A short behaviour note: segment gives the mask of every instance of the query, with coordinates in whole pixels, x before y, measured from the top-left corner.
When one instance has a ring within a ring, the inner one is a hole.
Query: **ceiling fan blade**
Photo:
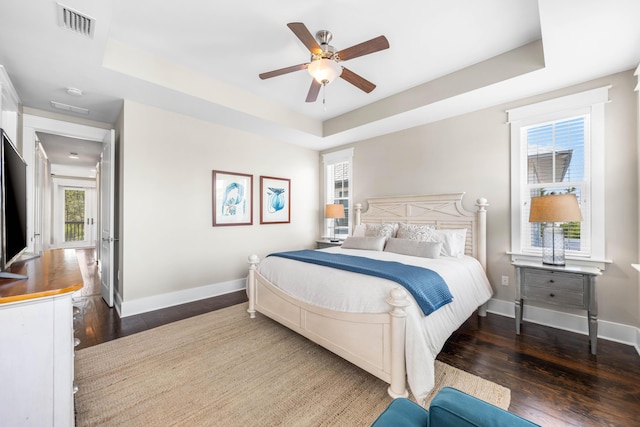
[[[312,82],[309,91],[307,95],[306,102],[315,102],[319,93],[321,86],[320,82],[319,84],[315,79],[312,79]]]
[[[293,23],[288,23],[287,25],[292,31],[300,40],[307,48],[312,54],[319,54],[323,51],[320,46],[317,42],[314,36],[312,35],[304,24],[299,22],[295,22]]]
[[[370,40],[339,51],[337,54],[341,61],[344,61],[358,57],[372,53],[389,48],[389,43],[385,36],[382,35]]]
[[[259,74],[260,79],[266,79],[274,77],[293,72],[305,69],[308,67],[309,63],[305,63],[303,64],[295,65],[272,71]]]
[[[369,93],[375,89],[376,85],[365,79],[359,75],[351,71],[345,67],[343,67],[342,73],[340,77],[360,89],[367,93]]]

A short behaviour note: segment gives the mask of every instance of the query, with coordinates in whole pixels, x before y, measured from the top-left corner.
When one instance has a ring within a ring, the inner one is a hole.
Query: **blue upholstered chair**
[[[539,426],[516,415],[453,388],[445,387],[433,398],[428,411],[412,401],[404,398],[394,399],[372,425],[372,427],[403,427],[408,426],[435,427],[504,427],[508,426],[519,427]]]

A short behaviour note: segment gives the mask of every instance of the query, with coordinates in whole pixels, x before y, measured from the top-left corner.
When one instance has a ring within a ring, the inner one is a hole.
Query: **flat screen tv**
[[[13,274],[7,271],[13,262],[18,260],[27,247],[27,202],[26,163],[4,131],[0,129],[2,142],[1,147],[0,183],[1,201],[1,235],[2,241],[0,263],[0,278],[25,278],[24,276]]]

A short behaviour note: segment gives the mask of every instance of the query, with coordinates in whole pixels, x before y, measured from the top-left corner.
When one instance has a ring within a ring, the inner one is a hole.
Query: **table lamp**
[[[325,210],[325,217],[333,219],[333,234],[330,240],[332,242],[339,242],[335,235],[336,219],[345,218],[344,207],[342,204],[327,204]]]
[[[565,265],[565,241],[563,229],[555,224],[561,222],[582,221],[583,219],[577,199],[576,194],[554,194],[531,198],[529,222],[546,223],[543,229],[543,237],[542,260],[543,264],[556,265]]]

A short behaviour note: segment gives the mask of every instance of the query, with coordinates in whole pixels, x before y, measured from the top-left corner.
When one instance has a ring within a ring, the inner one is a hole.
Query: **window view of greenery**
[[[85,192],[81,190],[65,190],[65,225],[64,223],[65,239],[66,242],[79,241],[84,241],[84,236]]]

